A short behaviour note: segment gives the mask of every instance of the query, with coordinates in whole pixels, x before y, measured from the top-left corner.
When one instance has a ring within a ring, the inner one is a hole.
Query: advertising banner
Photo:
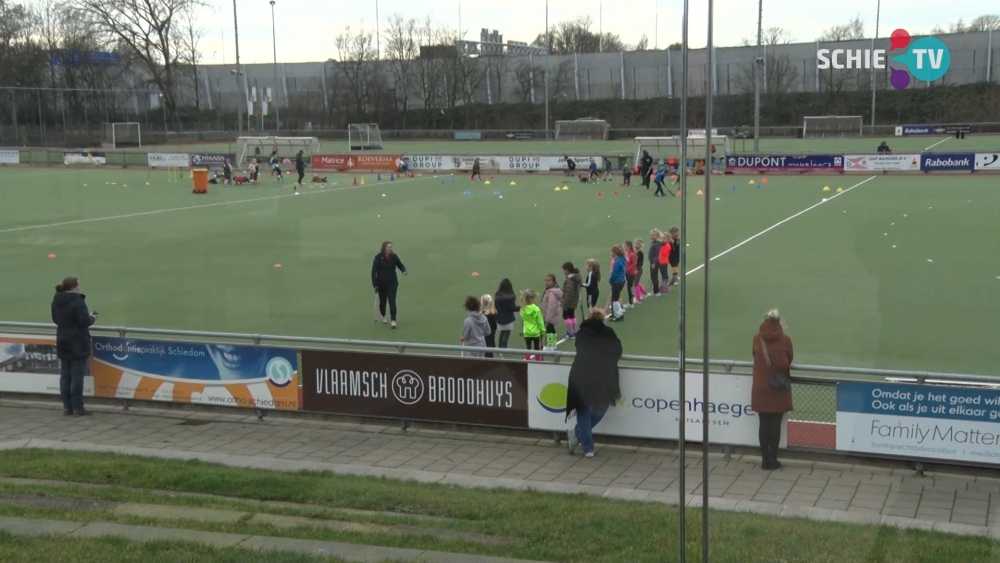
[[[844,172],[898,171],[920,171],[920,154],[879,154],[877,155],[844,155]]]
[[[597,434],[642,438],[678,440],[680,419],[686,418],[686,438],[693,442],[700,441],[702,434],[702,419],[704,406],[701,374],[688,374],[686,381],[687,402],[681,403],[678,391],[679,375],[673,371],[620,369],[622,398],[616,406],[612,407],[596,429]],[[748,376],[728,374],[710,374],[711,401],[708,405],[711,426],[710,439],[715,443],[758,447],[759,418],[750,406],[752,378]],[[528,365],[529,427],[538,430],[564,431],[575,424],[575,419],[566,420],[566,394],[570,365],[533,363]],[[783,427],[781,448],[786,446],[787,430]]]
[[[603,157],[599,156],[576,156],[570,155],[568,158],[574,161],[576,165],[576,169],[582,172],[587,170],[592,162],[596,163],[599,170],[603,170]],[[563,156],[556,157],[550,156],[545,157],[541,157],[542,169],[549,171],[563,171],[567,169],[567,157]]]
[[[226,159],[235,166],[236,159],[235,154],[231,153],[227,154],[219,154],[198,153],[190,155],[191,166],[204,168],[211,167],[222,167]]]
[[[186,168],[191,164],[191,155],[182,153],[147,153],[149,167]]]
[[[926,172],[967,171],[974,170],[975,155],[970,153],[961,154],[947,153],[922,153],[921,158],[920,170]]]
[[[298,373],[296,351],[292,349],[236,345],[193,343],[98,337],[94,339],[92,368],[95,396],[126,399],[205,404],[264,409],[298,410]]]
[[[500,166],[500,170],[505,171],[532,172],[538,172],[543,170],[542,165],[542,161],[547,157],[531,156],[521,155],[523,156],[507,156],[499,157]],[[543,169],[548,171],[548,167]]]
[[[975,161],[974,170],[1000,171],[1000,153],[977,153],[975,156]]]
[[[454,131],[454,140],[482,140],[482,131]]]
[[[0,150],[0,164],[19,164],[19,151],[15,150]]]
[[[505,133],[505,138],[509,140],[532,140],[536,137],[533,131],[513,131]]]
[[[312,155],[312,170],[349,171],[353,170],[374,171],[383,171],[390,172],[398,170],[403,155],[378,153],[379,154],[342,154]]]
[[[935,126],[931,125],[904,125],[895,127],[895,136],[929,136],[935,134]],[[940,128],[942,133],[944,133],[944,128]]]
[[[726,172],[742,173],[764,171],[811,172],[841,172],[844,168],[844,157],[840,155],[772,155],[739,154],[726,157]]]
[[[0,334],[0,392],[7,392],[60,395],[60,363],[57,357],[54,336]],[[93,378],[88,375],[84,380],[84,396],[93,396]]]
[[[500,170],[500,165],[501,157],[497,156],[476,156],[452,156],[451,169],[458,171],[471,171],[473,167],[474,161],[479,158],[481,170]]]
[[[106,164],[106,155],[102,152],[64,152],[64,165],[102,165]]]
[[[528,428],[527,368],[525,364],[490,360],[391,354],[302,350],[303,383],[302,410],[347,415],[520,428]]]
[[[449,156],[433,155],[409,155],[402,158],[407,161],[411,170],[447,171],[451,170],[453,157]]]
[[[837,386],[836,445],[841,451],[994,464],[1000,462],[1000,390],[860,382],[839,382]]]

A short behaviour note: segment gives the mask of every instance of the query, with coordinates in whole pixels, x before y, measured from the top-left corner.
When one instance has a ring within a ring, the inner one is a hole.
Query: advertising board
[[[920,171],[928,172],[974,171],[975,154],[969,153],[921,153]]]
[[[975,156],[975,161],[974,170],[1000,171],[1000,153],[977,153]]]
[[[160,167],[171,168],[184,168],[191,165],[191,155],[184,153],[148,153],[147,156],[149,167],[156,168]]]
[[[452,156],[432,155],[409,155],[402,158],[408,163],[410,170],[435,171],[446,171],[451,170],[452,160]]]
[[[106,155],[102,152],[90,152],[75,151],[71,152],[64,152],[64,165],[102,165],[106,164]]]
[[[328,154],[312,155],[312,169],[319,171],[323,170],[332,171],[349,171],[353,170],[366,171],[382,171],[391,172],[397,170],[402,159],[402,155],[378,153],[376,154]]]
[[[844,172],[907,171],[920,171],[920,154],[878,154],[876,155],[844,155]]]
[[[726,173],[782,172],[842,172],[844,168],[844,155],[775,155],[735,154],[726,157]]]
[[[0,334],[0,392],[26,393],[56,395],[60,395],[60,363],[56,354],[55,338],[51,336]],[[93,378],[88,375],[84,380],[84,396],[93,396]]]
[[[482,140],[482,131],[454,131],[454,139],[459,141],[464,140]]]
[[[221,168],[227,159],[231,164],[235,165],[236,157],[234,153],[223,154],[215,153],[196,153],[190,155],[191,167],[205,168],[212,167]]]
[[[19,164],[19,150],[0,150],[0,164]]]

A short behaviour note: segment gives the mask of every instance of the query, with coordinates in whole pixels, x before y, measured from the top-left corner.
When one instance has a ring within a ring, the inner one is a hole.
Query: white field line
[[[951,139],[953,137],[946,137],[946,138],[931,145],[925,148],[924,150],[928,150],[941,144]]]
[[[741,247],[757,238],[794,219],[826,203],[827,203],[876,178],[876,176],[872,176],[846,189],[842,192],[837,193],[780,221],[769,227],[710,258],[710,261],[714,261],[719,258]],[[701,264],[686,272],[686,275],[690,275],[704,268],[705,264]]]
[[[0,230],[0,234],[19,232],[40,229],[113,220],[140,217],[182,211],[265,201],[295,196],[295,193],[284,193],[276,195],[257,198],[210,203],[181,207],[162,209],[111,216],[84,219],[62,222],[18,227]],[[364,186],[348,186],[299,192],[302,196],[341,191],[363,187],[389,184],[384,181],[368,184]],[[398,180],[392,183],[398,183],[411,182],[426,179],[424,177]]]

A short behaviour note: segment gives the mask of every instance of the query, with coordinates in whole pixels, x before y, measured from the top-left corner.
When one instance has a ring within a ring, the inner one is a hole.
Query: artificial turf
[[[561,276],[561,263],[596,258],[606,269],[611,245],[679,224],[680,198],[656,198],[640,187],[620,188],[615,184],[584,185],[555,176],[499,176],[488,186],[457,176],[425,176],[378,184],[370,174],[365,186],[350,186],[350,176],[332,175],[333,186],[308,188],[300,197],[265,176],[263,186],[213,188],[207,196],[192,195],[188,179],[170,183],[166,172],[156,172],[146,186],[147,170],[38,168],[0,168],[0,319],[47,322],[52,288],[64,275],[79,275],[91,306],[102,314],[100,324],[457,344],[463,320],[462,297],[494,292],[500,279],[510,276],[516,289],[542,289],[544,274]],[[818,176],[772,176],[759,190],[744,177],[713,177],[711,255],[719,255],[710,267],[711,358],[749,359],[750,340],[766,309],[779,306],[795,343],[797,363],[987,373],[996,369],[991,347],[1000,324],[1000,260],[996,251],[997,177],[988,176],[879,176],[851,189],[868,175]],[[678,355],[678,291],[639,305],[618,329],[628,354]],[[702,357],[703,235],[703,179],[690,180],[688,256],[688,356]],[[383,240],[392,240],[411,275],[401,280],[399,330],[372,323],[371,261]]]

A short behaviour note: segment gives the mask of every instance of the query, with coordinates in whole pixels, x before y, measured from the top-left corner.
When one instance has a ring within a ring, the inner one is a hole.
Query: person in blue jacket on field
[[[591,160],[589,167],[589,178],[591,181],[600,179],[600,177],[597,164],[595,160]]]
[[[661,165],[657,170],[654,177],[654,182],[656,186],[656,191],[654,192],[654,196],[666,196],[664,189],[666,170],[662,165],[662,160]]]
[[[609,320],[612,322],[624,321],[624,314],[620,300],[622,291],[626,281],[626,261],[625,254],[621,246],[616,245],[611,248],[612,260],[612,268],[609,277],[609,281],[611,288],[611,294],[612,316]]]

